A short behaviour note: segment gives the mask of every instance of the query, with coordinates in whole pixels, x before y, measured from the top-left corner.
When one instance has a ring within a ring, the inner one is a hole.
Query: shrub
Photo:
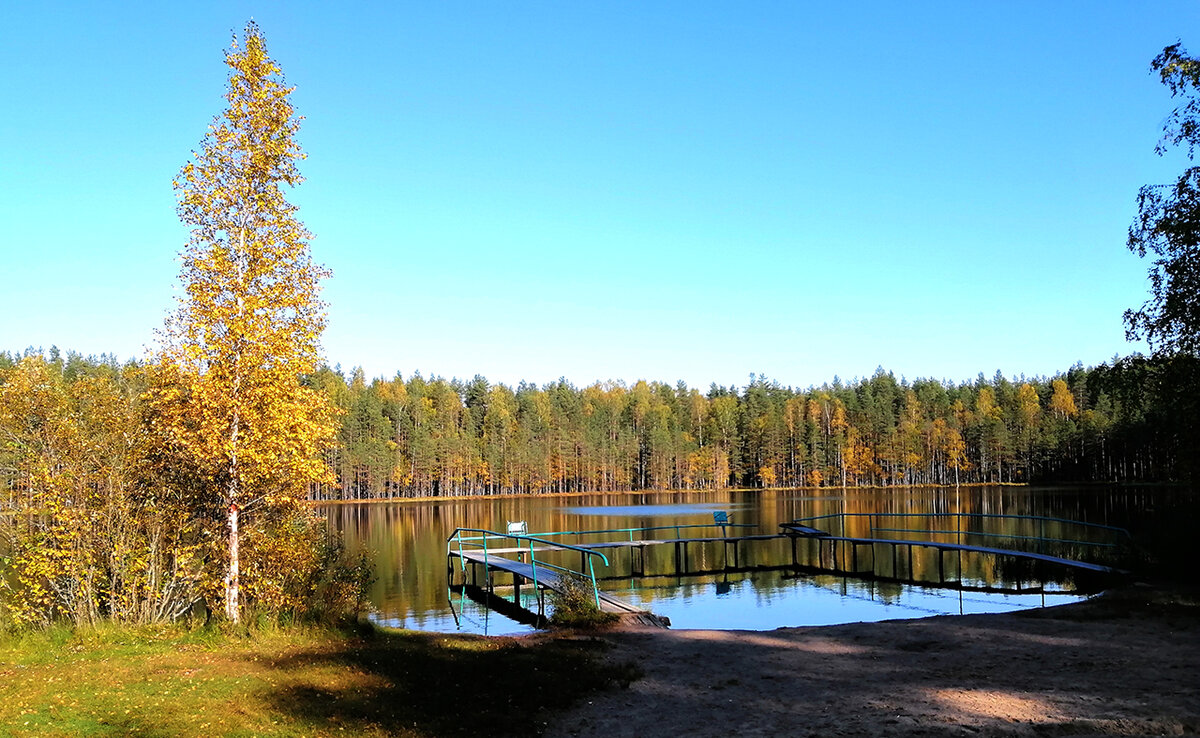
[[[341,620],[357,618],[365,609],[370,588],[376,580],[371,556],[365,550],[354,554],[347,552],[341,538],[326,538],[319,551],[320,573],[315,584],[310,609],[316,617],[326,622],[336,622]]]
[[[310,620],[333,623],[356,618],[365,605],[370,586],[375,580],[372,563],[368,552],[350,554],[339,537],[329,532],[324,521],[307,510],[297,510],[293,515],[277,524],[247,529],[243,539],[246,549],[243,587],[248,604],[257,615],[276,622]]]
[[[561,589],[552,591],[550,599],[553,610],[550,622],[553,626],[560,627],[586,628],[607,625],[615,622],[618,618],[617,614],[604,612],[597,607],[591,582],[576,574],[568,573],[561,577]]]

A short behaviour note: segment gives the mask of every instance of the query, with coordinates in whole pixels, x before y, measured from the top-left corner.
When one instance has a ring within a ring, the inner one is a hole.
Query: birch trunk
[[[231,503],[228,513],[228,524],[230,533],[229,542],[229,573],[226,588],[226,614],[230,621],[236,624],[240,622],[240,616],[239,597],[240,593],[239,570],[239,536],[238,532],[239,514],[239,509],[236,503]]]

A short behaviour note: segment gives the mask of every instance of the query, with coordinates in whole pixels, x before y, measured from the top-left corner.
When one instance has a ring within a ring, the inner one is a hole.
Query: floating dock
[[[966,536],[1001,536],[993,533],[961,530],[962,514],[957,514],[959,530],[903,529],[876,526],[879,520],[906,514],[842,513],[781,523],[779,533],[736,532],[753,525],[720,522],[698,525],[681,525],[590,531],[567,531],[527,534],[523,524],[510,524],[508,532],[463,528],[456,529],[447,539],[447,591],[460,591],[483,603],[524,612],[536,623],[544,618],[544,596],[547,591],[561,593],[572,586],[586,589],[600,610],[647,623],[657,622],[653,614],[600,590],[597,581],[646,577],[646,550],[662,546],[674,546],[674,576],[789,569],[796,573],[821,573],[925,585],[970,588],[963,580],[962,554],[978,554],[1065,568],[1091,576],[1123,576],[1127,571],[1108,565],[1048,553],[960,542]],[[748,543],[790,540],[792,564],[741,566],[741,551]],[[720,544],[726,554],[719,569],[691,569],[689,549],[708,544]],[[913,562],[916,548],[937,551],[938,581],[918,580]],[[1004,536],[1043,544],[1108,547],[1112,543],[1040,536]],[[887,532],[957,535],[959,542],[884,537]],[[1089,526],[1129,536],[1123,529],[1033,516],[982,515],[976,517],[1019,518]],[[628,573],[616,572],[604,552],[628,550]],[[891,575],[876,573],[876,548],[890,549]],[[495,596],[498,576],[511,577],[513,592],[511,603]],[[816,545],[816,564],[800,562],[798,548],[802,540]],[[867,535],[846,535],[848,519],[867,517]],[[958,554],[957,581],[946,580],[945,553]],[[816,527],[812,523],[839,517],[841,535]],[[871,570],[860,571],[859,561],[862,548],[870,548]],[[578,554],[579,569],[563,567],[562,559]],[[620,536],[620,540],[581,541],[582,536]],[[907,553],[907,576],[900,576],[900,553]],[[574,536],[577,542],[569,544],[560,539]],[[596,574],[596,563],[602,564],[602,577]],[[1020,578],[1015,590],[994,590],[1022,592]],[[720,527],[719,536],[708,533]],[[935,514],[912,517],[939,517]]]

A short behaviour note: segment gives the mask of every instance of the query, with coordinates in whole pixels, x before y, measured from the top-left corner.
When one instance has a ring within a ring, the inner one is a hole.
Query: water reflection
[[[1077,601],[1081,596],[1049,593],[1005,594],[987,594],[958,590],[908,586],[892,587],[869,581],[827,576],[783,578],[764,588],[763,583],[781,576],[775,572],[762,576],[732,577],[728,580],[706,581],[699,579],[676,585],[615,590],[614,594],[670,618],[674,628],[766,630],[787,625],[826,625],[850,622],[866,622],[947,614],[968,614],[1007,611]]]
[[[1135,528],[1166,508],[1163,489],[1090,487],[1084,488],[937,488],[852,491],[844,495],[814,496],[809,490],[727,491],[702,494],[676,492],[421,501],[327,506],[328,518],[352,548],[374,552],[378,579],[370,595],[381,623],[420,630],[516,633],[530,630],[466,600],[458,625],[451,613],[446,585],[447,556],[446,538],[457,526],[501,530],[507,521],[525,520],[531,533],[681,525],[711,524],[713,510],[730,510],[734,522],[754,526],[742,532],[777,533],[779,524],[798,518],[837,513],[965,513],[1046,516]],[[673,545],[647,549],[639,562],[630,551],[613,552],[603,587],[671,617],[677,627],[767,628],[889,618],[1013,608],[1041,601],[1041,594],[1009,595],[934,590],[912,585],[891,585],[807,576],[788,579],[785,571],[744,571],[733,576],[677,577]],[[970,584],[996,588],[1017,584],[1022,574],[1009,572],[991,556],[962,556],[961,577]],[[788,566],[792,554],[787,540],[748,544],[739,549],[739,569]],[[688,568],[720,572],[730,564],[728,550],[715,544],[693,547]],[[936,579],[937,558],[918,552],[911,563],[917,579]],[[1011,528],[989,532],[1017,536],[1037,533],[1014,522]],[[1049,588],[1070,588],[1071,581],[1047,581]],[[644,576],[631,581],[628,577],[636,562]],[[591,539],[581,534],[560,539],[567,543]],[[893,564],[881,560],[881,570]]]
[[[628,518],[639,518],[673,516],[704,516],[720,510],[729,510],[734,505],[723,505],[719,503],[694,503],[690,504],[662,504],[630,505],[574,506],[562,508],[565,512],[586,516],[603,516],[613,518],[623,517]]]

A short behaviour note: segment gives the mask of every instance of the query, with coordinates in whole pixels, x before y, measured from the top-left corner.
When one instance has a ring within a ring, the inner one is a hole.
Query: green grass
[[[405,735],[409,736],[528,735],[540,732],[549,714],[594,691],[628,683],[637,676],[632,667],[611,665],[598,658],[601,645],[593,641],[501,639],[365,629],[355,634],[326,629],[289,628],[231,632],[173,627],[103,628],[73,631],[63,628],[0,639],[0,735],[128,735],[161,736],[186,734],[253,735]]]

